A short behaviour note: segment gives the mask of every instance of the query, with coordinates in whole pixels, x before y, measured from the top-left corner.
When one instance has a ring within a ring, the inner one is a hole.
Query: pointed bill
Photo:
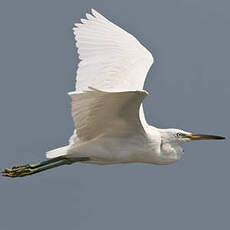
[[[192,139],[190,140],[223,140],[226,138],[222,136],[213,135],[201,134],[190,134],[185,137]]]

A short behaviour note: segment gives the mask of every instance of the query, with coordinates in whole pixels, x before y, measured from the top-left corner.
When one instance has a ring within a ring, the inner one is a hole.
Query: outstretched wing
[[[72,99],[72,114],[74,121],[78,138],[82,141],[88,141],[97,137],[105,135],[107,137],[128,135],[132,134],[136,134],[144,131],[140,120],[139,113],[139,109],[142,102],[144,98],[148,95],[146,91],[135,91],[113,92],[109,92],[101,91],[90,87],[90,91],[86,91],[81,93],[75,92],[69,93]]]
[[[81,24],[75,24],[76,27],[73,28],[80,60],[81,60],[78,66],[76,84],[76,91],[80,91],[87,90],[89,86],[102,90],[117,91],[138,90],[142,90],[147,73],[153,62],[153,58],[150,52],[143,46],[139,42],[136,38],[124,30],[112,23],[103,16],[94,10],[92,10],[92,14],[86,14],[86,19],[81,19]]]
[[[146,123],[141,102],[147,94],[142,90],[147,73],[153,62],[153,58],[150,52],[144,47],[139,42],[135,37],[111,22],[93,9],[91,14],[86,14],[86,19],[81,19],[82,23],[78,24],[73,28],[79,55],[80,62],[77,69],[76,92],[70,93],[72,100],[72,113],[76,129],[73,135],[70,139],[70,145],[75,145],[78,140],[83,141],[87,141],[100,135],[114,135],[123,134],[134,131],[139,132],[143,131],[143,127]],[[99,90],[91,89],[89,92],[89,86]]]

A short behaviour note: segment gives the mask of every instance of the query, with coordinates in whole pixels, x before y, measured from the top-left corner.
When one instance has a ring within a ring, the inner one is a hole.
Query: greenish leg
[[[71,164],[77,162],[90,160],[89,159],[88,157],[81,157],[73,159],[69,159],[65,157],[61,156],[59,157],[54,158],[35,164],[28,164],[12,167],[14,168],[8,169],[8,168],[2,171],[1,172],[3,176],[12,177],[23,177],[29,175],[35,174],[46,170],[64,165]]]
[[[53,163],[66,159],[62,156],[58,156],[60,157],[56,157],[45,161],[40,162],[36,164],[30,164],[31,168],[36,168],[40,167]]]

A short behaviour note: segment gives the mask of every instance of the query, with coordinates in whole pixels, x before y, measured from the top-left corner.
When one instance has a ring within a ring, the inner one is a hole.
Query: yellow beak
[[[225,139],[225,137],[213,135],[199,134],[190,134],[186,135],[186,137],[191,139],[192,140],[221,140]]]

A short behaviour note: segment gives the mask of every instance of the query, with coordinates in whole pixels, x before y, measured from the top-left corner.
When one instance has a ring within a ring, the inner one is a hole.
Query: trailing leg
[[[22,177],[30,175],[37,173],[53,168],[58,167],[62,165],[68,165],[77,162],[90,160],[89,159],[88,157],[83,157],[75,158],[74,160],[66,158],[67,157],[61,156],[59,157],[54,158],[35,164],[27,164],[18,166],[14,166],[14,167],[10,169],[8,168],[2,171],[1,172],[3,176],[12,177]]]

